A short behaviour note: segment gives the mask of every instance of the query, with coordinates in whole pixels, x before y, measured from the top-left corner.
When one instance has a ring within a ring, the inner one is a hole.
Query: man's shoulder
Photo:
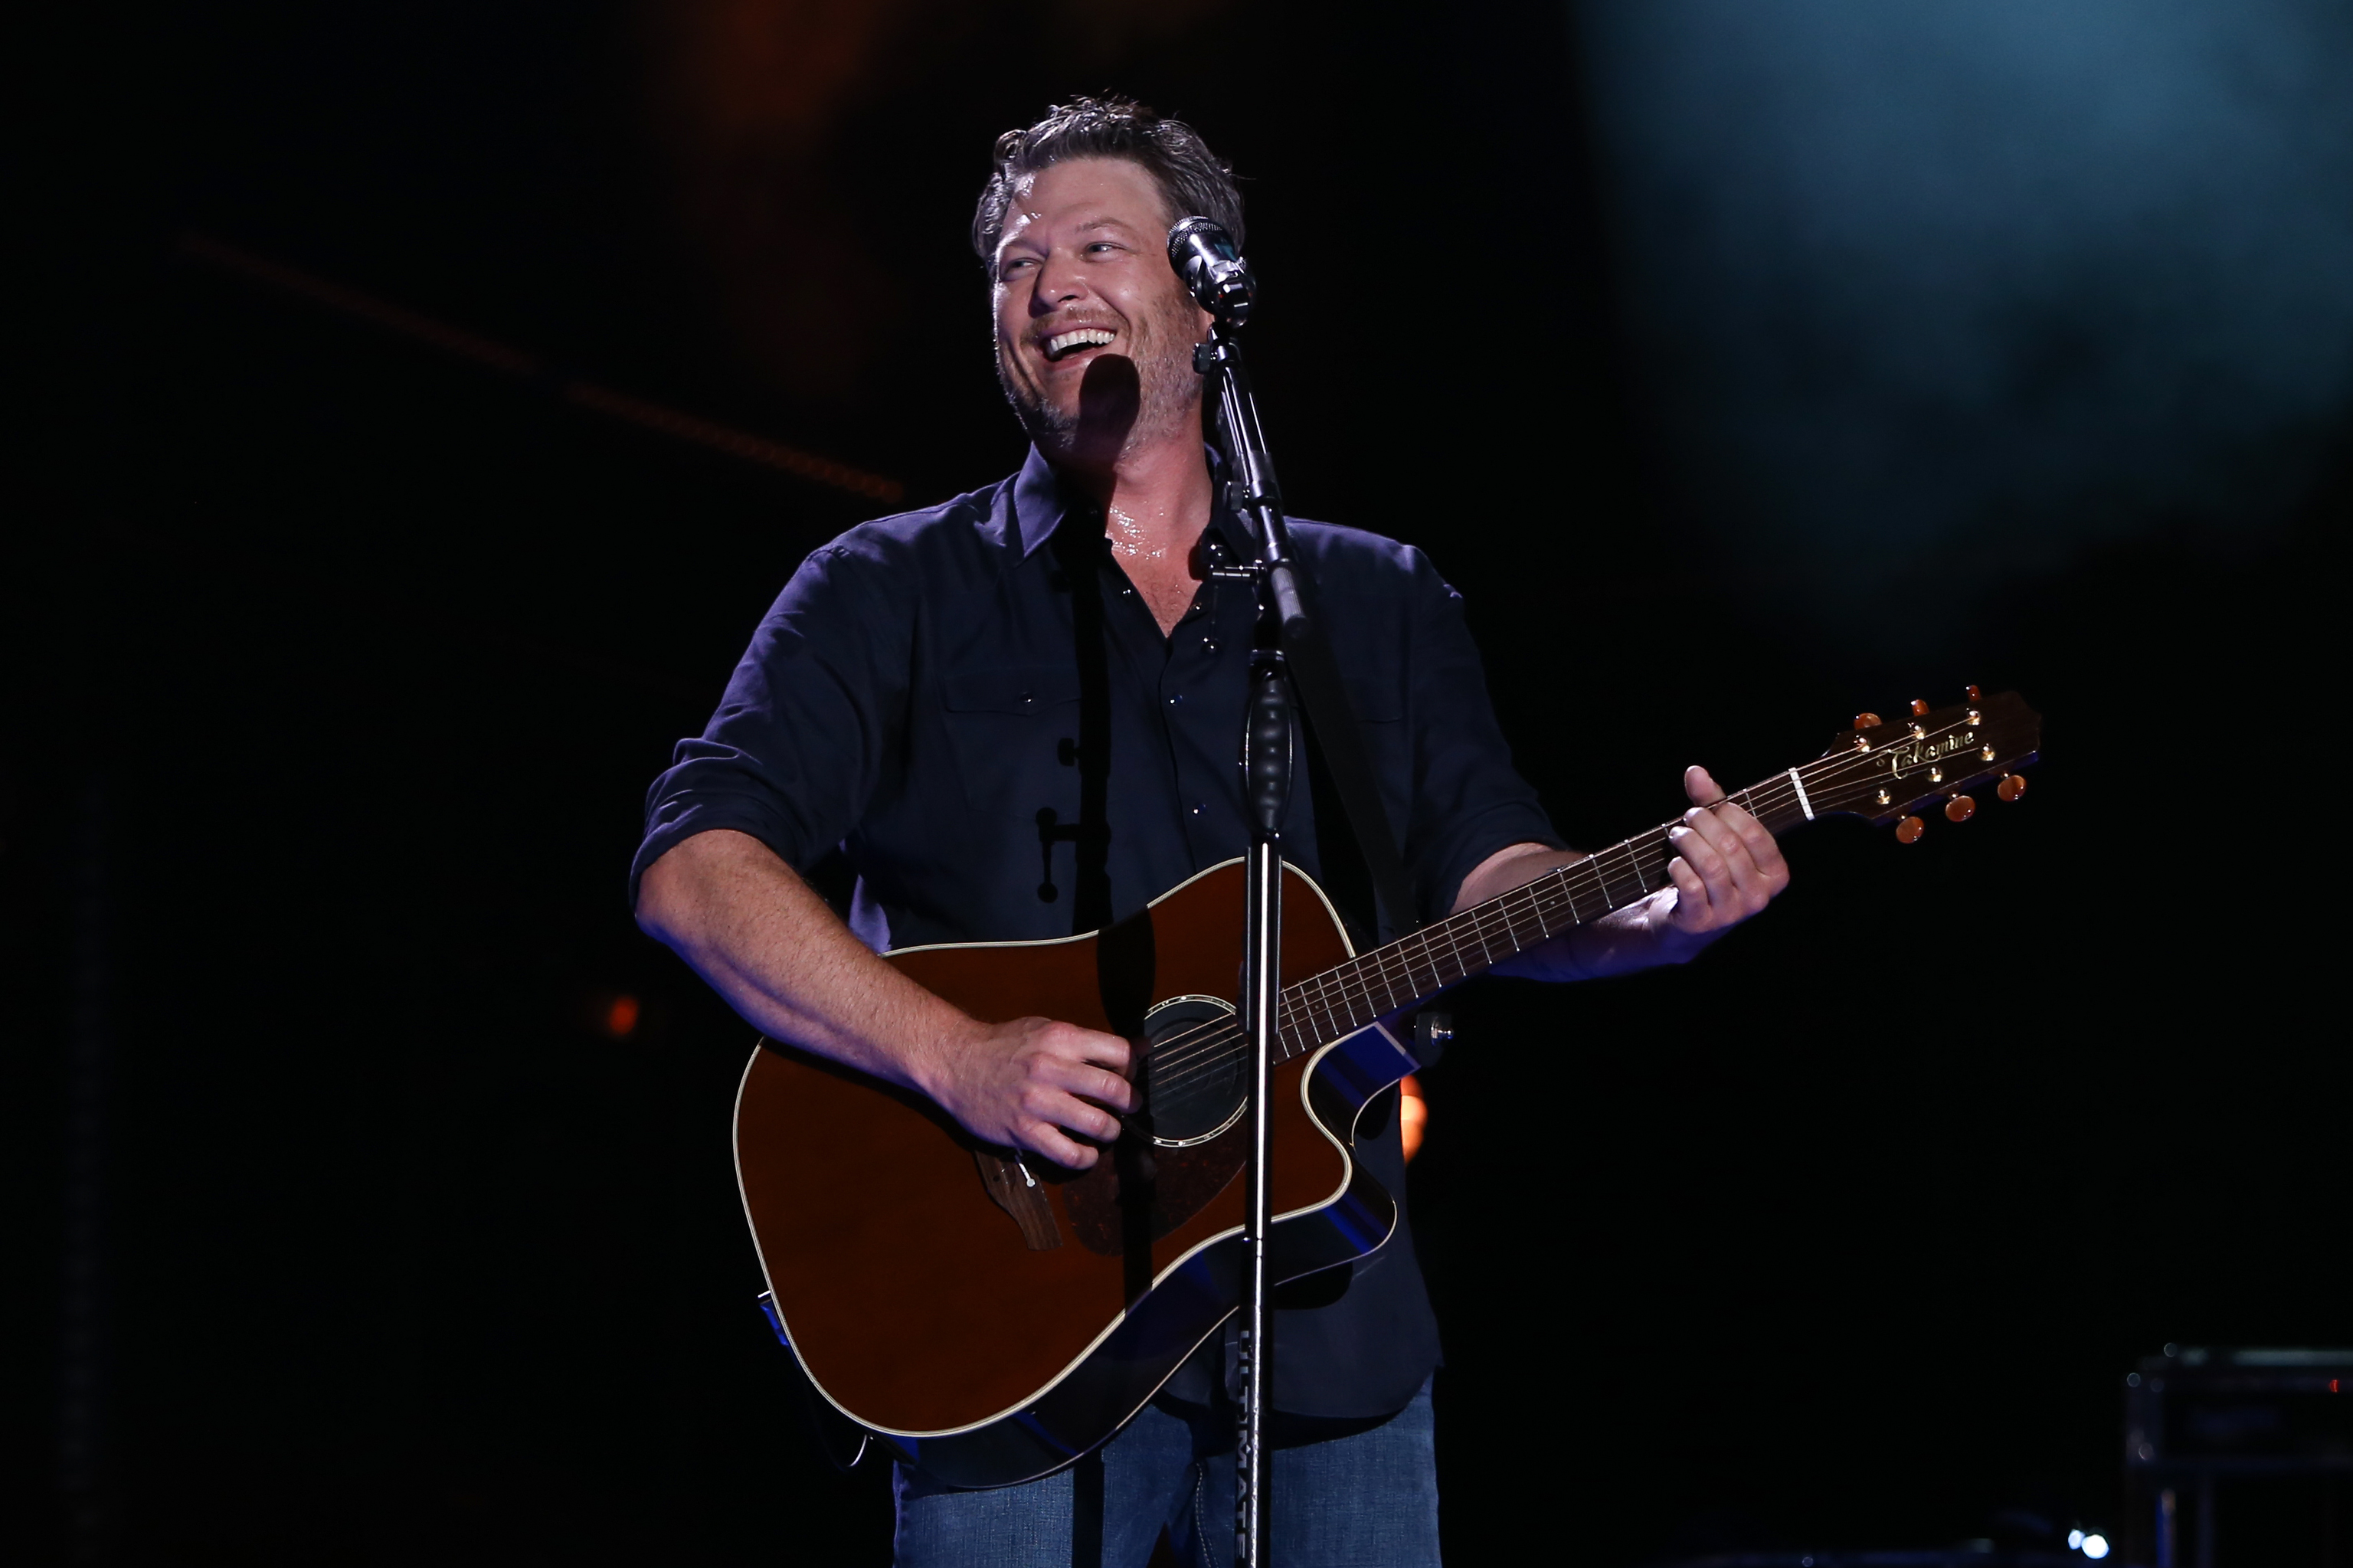
[[[1436,578],[1426,556],[1418,547],[1368,530],[1297,518],[1289,522],[1293,546],[1320,583],[1366,585],[1386,581],[1402,587],[1426,576]]]
[[[836,563],[900,567],[925,559],[973,555],[1003,545],[1006,509],[1003,500],[1011,482],[1006,479],[929,506],[860,522],[810,553],[809,563],[823,567]]]

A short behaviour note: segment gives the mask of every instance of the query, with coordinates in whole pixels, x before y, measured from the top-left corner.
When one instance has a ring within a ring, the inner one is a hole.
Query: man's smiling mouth
[[[1099,327],[1084,327],[1063,332],[1047,339],[1044,344],[1045,356],[1050,361],[1056,361],[1084,349],[1106,345],[1113,342],[1116,334],[1112,330]]]

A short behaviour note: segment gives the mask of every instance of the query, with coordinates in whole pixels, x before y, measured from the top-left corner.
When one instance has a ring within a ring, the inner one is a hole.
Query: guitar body
[[[737,1097],[734,1148],[742,1195],[783,1331],[810,1380],[830,1404],[938,1479],[962,1486],[1005,1485],[1052,1472],[1114,1434],[1237,1307],[1247,1119],[1238,1094],[1178,1107],[1179,1094],[1199,1089],[1196,1042],[1229,1017],[1242,963],[1243,869],[1238,860],[1200,874],[1119,926],[1062,941],[924,947],[886,955],[908,976],[985,1022],[1040,1015],[1156,1043],[1145,1058],[1170,1086],[1149,1089],[1150,1139],[1131,1134],[1083,1174],[982,1145],[924,1097],[765,1040],[751,1058]],[[1396,1202],[1351,1159],[1353,1126],[1363,1105],[1417,1065],[1377,1024],[1276,1066],[1273,1077],[1271,1278],[1290,1279],[1370,1254],[1393,1232]],[[1345,932],[1313,881],[1286,866],[1282,973],[1318,975],[1352,956]]]

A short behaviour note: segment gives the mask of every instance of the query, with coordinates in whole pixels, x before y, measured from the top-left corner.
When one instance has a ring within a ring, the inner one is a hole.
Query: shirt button
[[[1185,698],[1181,692],[1169,696],[1167,700],[1170,706],[1180,705]]]
[[[1206,805],[1198,803],[1189,808],[1189,815],[1198,818],[1203,815],[1206,810]]]
[[[1202,647],[1205,653],[1214,655],[1219,652],[1219,643],[1213,639],[1204,638]]]

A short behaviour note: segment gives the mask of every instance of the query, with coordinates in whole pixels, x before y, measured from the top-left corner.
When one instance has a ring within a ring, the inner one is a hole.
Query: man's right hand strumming
[[[917,1072],[916,1086],[984,1141],[1031,1150],[1071,1170],[1090,1169],[1100,1156],[1096,1148],[1072,1140],[1072,1133],[1107,1144],[1119,1135],[1118,1113],[1134,1108],[1134,1091],[1124,1076],[1131,1053],[1127,1042],[1116,1036],[1039,1016],[996,1024],[976,1024],[970,1036],[944,1042]]]
[[[647,868],[640,881],[637,915],[641,927],[678,952],[761,1033],[926,1095],[984,1141],[1023,1149],[1077,1171],[1092,1168],[1100,1151],[1071,1136],[1108,1141],[1119,1133],[1116,1113],[1132,1108],[1128,1044],[1116,1036],[1038,1017],[984,1024],[923,989],[869,949],[796,873],[758,839],[720,829],[684,839]]]

